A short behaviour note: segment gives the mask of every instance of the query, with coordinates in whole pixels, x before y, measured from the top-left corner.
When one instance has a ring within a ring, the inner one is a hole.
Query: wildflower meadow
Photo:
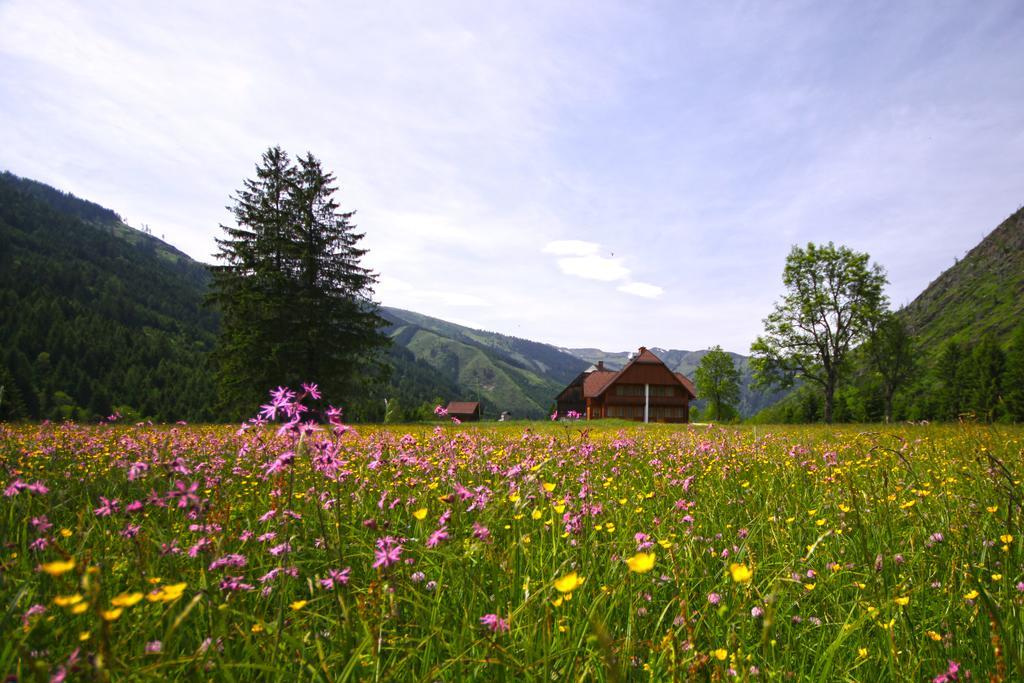
[[[242,426],[76,424],[0,425],[0,599],[0,674],[18,680],[631,680],[1020,680],[1024,655],[1024,573],[1021,569],[1021,428],[966,424],[877,427],[730,427],[571,421],[470,425],[443,420],[428,426],[347,426],[341,411],[320,404],[315,386],[277,390],[257,417]]]

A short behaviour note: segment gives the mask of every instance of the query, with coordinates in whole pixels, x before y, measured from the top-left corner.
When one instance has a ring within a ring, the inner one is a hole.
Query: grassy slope
[[[918,337],[923,355],[933,355],[945,340],[975,341],[985,334],[991,334],[1002,343],[1006,343],[1013,328],[1024,316],[1024,209],[1020,209],[1001,224],[961,260],[944,272],[900,312],[912,331]]]

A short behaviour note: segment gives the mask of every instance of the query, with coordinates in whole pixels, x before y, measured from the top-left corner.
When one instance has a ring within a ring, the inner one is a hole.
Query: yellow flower
[[[564,501],[554,505],[554,509],[556,513],[560,514],[564,513],[566,507]]]
[[[732,563],[730,566],[730,572],[733,581],[737,583],[749,583],[752,578],[753,571],[745,565],[736,563]]]
[[[672,545],[672,542],[668,540],[664,539],[658,541],[658,544],[665,549],[669,549]]]
[[[306,600],[298,600],[290,603],[290,608],[297,611],[302,609],[309,602]]]
[[[420,520],[425,519],[428,513],[428,509],[425,507],[416,510],[412,513],[415,519]]]
[[[637,573],[645,573],[651,570],[654,566],[656,559],[655,553],[648,553],[640,552],[625,560],[630,570]]]
[[[111,600],[111,604],[116,607],[130,607],[135,605],[143,598],[143,594],[140,592],[135,592],[133,593],[123,593],[115,597]]]
[[[101,615],[104,620],[109,621],[114,621],[118,619],[121,615],[123,611],[123,608],[119,607],[111,610],[105,610],[101,611]]]
[[[970,592],[964,595],[964,599],[968,600],[972,600],[976,599],[979,595],[979,592],[976,590],[971,590]]]
[[[578,576],[577,572],[574,571],[554,581],[554,586],[560,593],[570,593],[580,586],[584,581],[583,577]]]
[[[71,610],[72,613],[77,615],[86,612],[89,606],[86,602],[80,602],[72,607]]]
[[[89,640],[91,636],[91,632],[87,631],[82,631],[79,635],[79,640],[82,642]]]
[[[163,586],[158,590],[154,590],[145,597],[149,602],[171,602],[180,598],[187,584],[185,583],[180,583]]]
[[[868,652],[867,648],[861,647],[859,648],[858,649],[858,657],[862,658],[866,658],[868,654]]]
[[[909,596],[901,596],[903,597],[898,597],[894,599],[895,603],[900,606],[904,606],[908,604],[910,600]]]
[[[714,657],[720,661],[724,661],[728,656],[728,652],[725,648],[720,648],[713,651],[712,654]]]
[[[992,505],[994,506],[989,506],[986,508],[989,513],[994,513],[998,511],[998,505]]]
[[[550,492],[548,493],[553,492],[556,487],[556,484],[552,483],[544,482],[542,485],[545,491]]]
[[[996,582],[1001,581],[1003,577],[1002,574],[997,573],[993,573],[991,576],[991,581]]]
[[[563,598],[564,597],[560,596],[559,597],[551,601],[551,604],[555,607],[560,607],[563,603]]]
[[[75,567],[75,562],[73,558],[65,561],[55,561],[43,564],[39,567],[42,571],[52,576],[59,576],[71,570]]]
[[[260,623],[254,623],[251,628],[250,631],[255,634],[255,633],[259,633],[263,631],[264,630],[264,626]]]
[[[1014,537],[1012,535],[1008,534],[1004,534],[1000,536],[1000,541],[1005,544],[1008,544],[1012,542]]]
[[[77,594],[66,596],[56,596],[53,601],[57,606],[66,607],[75,605],[81,602],[83,598],[78,592]]]
[[[932,641],[938,642],[942,640],[942,636],[933,630],[929,630],[925,633]]]
[[[70,537],[73,533],[70,529],[66,528],[62,528],[60,531],[62,537],[66,538]]]
[[[803,585],[806,590],[808,591],[812,591],[816,588],[816,583],[804,583]]]
[[[540,520],[543,515],[543,514],[539,509],[535,509],[531,514],[531,518],[534,520]]]

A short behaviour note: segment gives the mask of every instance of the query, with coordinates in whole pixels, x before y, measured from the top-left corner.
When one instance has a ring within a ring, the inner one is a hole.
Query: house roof
[[[447,410],[449,414],[470,414],[476,412],[479,408],[479,402],[451,401],[447,406]]]
[[[597,396],[604,388],[610,382],[619,375],[619,371],[605,370],[596,370],[586,375],[583,385],[583,394],[585,398]]]
[[[663,361],[645,347],[641,347],[638,354],[632,358],[620,371],[598,370],[590,373],[585,377],[583,387],[583,394],[585,398],[593,398],[602,394],[620,376],[634,364],[655,364],[664,365]],[[696,397],[695,387],[690,379],[681,373],[676,372],[672,374],[690,395],[692,399]]]

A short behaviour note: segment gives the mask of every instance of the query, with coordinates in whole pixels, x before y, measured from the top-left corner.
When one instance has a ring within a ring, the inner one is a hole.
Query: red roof
[[[478,411],[479,407],[479,402],[473,402],[451,401],[447,406],[447,412],[450,414],[471,414]]]
[[[663,361],[645,347],[640,347],[638,355],[631,360],[620,371],[596,370],[588,374],[584,379],[583,394],[585,398],[594,398],[601,394],[623,373],[634,364],[657,364],[664,365]],[[691,380],[681,373],[672,373],[692,398],[696,398],[695,388]]]
[[[585,398],[593,397],[599,394],[604,387],[619,375],[619,371],[605,370],[595,370],[587,375],[584,380],[583,389],[583,394]]]

